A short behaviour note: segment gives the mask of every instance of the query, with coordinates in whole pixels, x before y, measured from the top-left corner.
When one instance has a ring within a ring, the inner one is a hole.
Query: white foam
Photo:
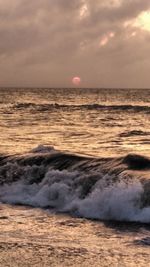
[[[69,209],[74,209],[78,212],[79,216],[95,219],[113,220],[128,221],[134,221],[143,222],[147,223],[150,222],[150,207],[140,208],[141,201],[141,196],[143,193],[143,188],[141,183],[137,183],[129,185],[122,183],[117,184],[103,189],[104,190],[96,189],[87,197],[83,200],[76,200],[68,206]]]
[[[40,184],[30,184],[25,180],[15,182],[10,185],[6,184],[0,187],[0,201],[5,203],[29,205],[42,208],[49,207],[54,207],[57,211],[70,212],[79,216],[94,219],[116,220],[127,221],[135,221],[149,223],[150,221],[150,207],[141,208],[141,196],[143,193],[143,187],[141,183],[137,181],[134,183],[128,185],[122,182],[108,186],[103,182],[107,180],[105,176],[95,184],[91,193],[84,198],[81,198],[81,191],[82,185],[74,186],[74,181],[82,175],[77,172],[72,172],[53,170],[49,170]]]

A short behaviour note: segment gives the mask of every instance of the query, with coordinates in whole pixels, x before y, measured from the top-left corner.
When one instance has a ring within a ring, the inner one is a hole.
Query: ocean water
[[[100,266],[118,266],[147,266],[150,259],[148,249],[150,242],[150,142],[150,90],[146,89],[50,89],[7,89],[0,89],[0,200],[1,204],[0,209],[1,230],[0,241],[5,243],[3,247],[3,255],[8,254],[11,260],[13,255],[8,243],[18,244],[12,248],[23,255],[26,250],[28,256],[33,256],[36,250],[40,251],[36,259],[43,256],[47,259],[44,266],[49,266],[50,262],[47,256],[50,249],[51,257],[56,260],[50,263],[54,266],[91,266]],[[48,235],[53,235],[53,246]],[[33,253],[28,252],[29,242]],[[5,266],[4,261],[0,261],[1,266]],[[87,232],[82,235],[84,227]],[[135,251],[138,250],[138,261]],[[42,266],[41,262],[34,266]],[[60,253],[65,263],[61,260]],[[117,240],[115,246],[113,240]],[[94,265],[92,259],[96,260]],[[88,242],[83,244],[84,240]]]
[[[92,155],[98,157],[109,157],[119,155],[125,155],[129,153],[135,153],[145,155],[150,155],[150,89],[142,90],[96,89],[5,89],[0,89],[0,140],[1,138],[0,149],[0,153],[21,153],[32,149],[40,144],[52,146],[59,150]]]

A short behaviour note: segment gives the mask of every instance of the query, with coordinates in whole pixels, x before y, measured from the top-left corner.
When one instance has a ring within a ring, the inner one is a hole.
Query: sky
[[[84,88],[88,87],[121,88],[150,88],[150,0],[4,0],[0,0],[0,86],[35,87],[74,87],[79,86]],[[80,78],[78,84],[73,82],[75,77]]]

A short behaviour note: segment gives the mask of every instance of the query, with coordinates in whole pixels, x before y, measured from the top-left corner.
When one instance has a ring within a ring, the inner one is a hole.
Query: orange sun
[[[77,86],[80,85],[81,81],[81,78],[77,76],[75,77],[73,77],[72,82],[73,84]]]

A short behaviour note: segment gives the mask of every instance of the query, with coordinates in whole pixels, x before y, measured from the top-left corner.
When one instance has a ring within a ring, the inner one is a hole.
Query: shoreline
[[[65,214],[55,214],[41,209],[18,206],[5,205],[1,204],[0,209],[0,266],[4,267],[9,266],[13,267],[20,266],[42,266],[46,267],[51,266],[100,266],[105,267],[110,265],[117,267],[138,266],[143,267],[148,266],[150,260],[149,251],[149,246],[148,242],[144,244],[144,240],[147,240],[150,233],[150,226],[145,224],[108,222],[98,221],[72,217]]]

